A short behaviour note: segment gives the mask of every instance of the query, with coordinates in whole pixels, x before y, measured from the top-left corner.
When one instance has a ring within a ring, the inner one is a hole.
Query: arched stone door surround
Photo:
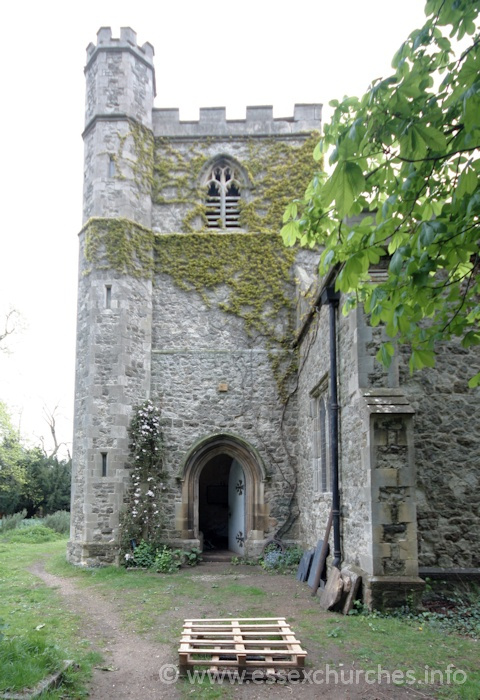
[[[253,556],[261,549],[265,531],[268,527],[268,514],[264,499],[265,470],[260,456],[254,447],[241,438],[232,434],[222,433],[208,436],[195,443],[189,451],[184,461],[182,471],[182,500],[181,507],[177,509],[176,528],[184,539],[191,541],[196,539],[202,547],[199,525],[199,479],[204,466],[216,455],[228,455],[240,463],[244,471],[246,491],[245,496],[245,525],[246,535],[245,548],[246,554]]]

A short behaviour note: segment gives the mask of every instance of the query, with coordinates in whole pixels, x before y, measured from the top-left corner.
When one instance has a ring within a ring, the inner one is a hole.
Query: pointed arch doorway
[[[199,517],[199,534],[203,535],[203,550],[227,550],[243,557],[244,552],[245,532],[245,500],[246,492],[244,471],[239,461],[226,454],[218,454],[205,464],[199,476],[199,496],[198,501]]]
[[[239,437],[229,434],[216,434],[203,438],[192,446],[185,459],[182,471],[182,502],[177,509],[176,528],[181,534],[183,539],[204,549],[227,549],[241,556],[255,556],[261,553],[268,524],[268,508],[264,501],[265,472],[261,458],[255,448]]]

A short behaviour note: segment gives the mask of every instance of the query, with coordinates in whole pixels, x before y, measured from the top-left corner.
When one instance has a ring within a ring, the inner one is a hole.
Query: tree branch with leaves
[[[285,212],[282,236],[286,245],[323,246],[320,264],[321,275],[337,267],[336,288],[348,295],[345,311],[362,302],[373,326],[383,323],[390,339],[382,345],[377,357],[388,366],[394,353],[394,340],[411,345],[410,371],[434,365],[436,342],[457,337],[465,349],[480,344],[480,158],[480,65],[479,0],[428,0],[425,7],[426,21],[423,27],[412,32],[392,59],[393,75],[374,82],[363,98],[351,97],[330,103],[334,110],[330,123],[325,125],[323,137],[313,153],[319,163],[328,155],[332,172],[318,171],[302,198],[291,203]],[[370,276],[370,267],[384,263],[386,279],[374,282]],[[480,385],[480,372],[470,379],[469,387]]]

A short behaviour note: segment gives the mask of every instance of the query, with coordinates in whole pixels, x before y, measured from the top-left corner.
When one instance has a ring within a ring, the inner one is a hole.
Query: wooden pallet
[[[241,618],[229,619],[185,619],[179,650],[179,672],[181,677],[195,669],[207,666],[209,675],[223,677],[227,671],[243,680],[255,673],[255,679],[273,676],[285,676],[288,672],[297,671],[297,678],[302,677],[307,652],[303,650],[300,643],[284,618]]]

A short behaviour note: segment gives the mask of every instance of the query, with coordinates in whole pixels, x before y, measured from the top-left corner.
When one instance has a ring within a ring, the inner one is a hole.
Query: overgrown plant
[[[421,630],[427,628],[439,630],[445,634],[453,634],[478,640],[480,636],[480,593],[477,587],[470,590],[459,590],[458,592],[445,594],[441,592],[435,593],[431,590],[427,591],[423,598],[420,609],[415,605],[409,603],[401,608],[391,611],[371,611],[359,600],[355,601],[354,606],[349,615],[362,617],[370,624],[373,619],[398,619],[411,624]]]
[[[15,513],[11,515],[7,515],[3,516],[0,520],[0,531],[5,532],[9,530],[14,530],[22,524],[27,515],[27,511],[25,509],[20,512]]]
[[[125,506],[120,518],[121,552],[123,562],[127,563],[136,545],[140,545],[142,541],[156,549],[161,545],[162,514],[161,501],[163,492],[166,488],[165,483],[166,478],[163,468],[164,445],[161,430],[160,411],[151,400],[147,400],[134,408],[129,430],[129,447],[131,471],[130,476],[131,481],[125,499]]]
[[[301,548],[296,545],[282,549],[272,542],[271,545],[267,545],[260,563],[265,570],[272,571],[279,573],[286,573],[294,571],[297,568],[303,553]]]
[[[173,573],[183,566],[195,566],[202,560],[201,551],[197,548],[191,548],[190,550],[174,549],[165,544],[158,546],[143,540],[138,544],[134,546],[133,551],[125,553],[124,562],[126,566],[150,569],[160,573]]]
[[[27,521],[27,525],[25,527],[17,528],[5,533],[1,538],[3,542],[26,544],[39,544],[47,542],[52,542],[59,539],[63,539],[65,536],[48,527],[43,526],[42,524],[37,524],[35,520],[31,521]]]
[[[60,510],[46,516],[42,520],[42,524],[46,527],[51,529],[61,534],[68,534],[70,530],[70,513],[64,510]]]
[[[174,550],[163,544],[157,552],[153,565],[154,570],[160,573],[175,573],[182,565],[182,550]]]
[[[434,366],[437,341],[458,338],[464,348],[480,344],[480,266],[479,243],[480,192],[480,63],[479,0],[428,0],[425,7],[427,18],[424,26],[412,32],[392,59],[393,74],[374,82],[363,98],[351,97],[330,103],[334,110],[331,122],[325,125],[324,136],[313,153],[319,161],[328,153],[332,172],[318,172],[308,187],[303,198],[292,203],[285,212],[282,234],[286,244],[322,245],[321,274],[337,269],[336,288],[349,295],[346,310],[360,300],[370,315],[372,325],[384,324],[389,340],[383,344],[376,358],[388,367],[395,350],[393,339],[411,346],[410,371]],[[368,273],[372,265],[383,268],[383,279],[372,280]],[[471,377],[469,387],[480,385],[480,372]]]

